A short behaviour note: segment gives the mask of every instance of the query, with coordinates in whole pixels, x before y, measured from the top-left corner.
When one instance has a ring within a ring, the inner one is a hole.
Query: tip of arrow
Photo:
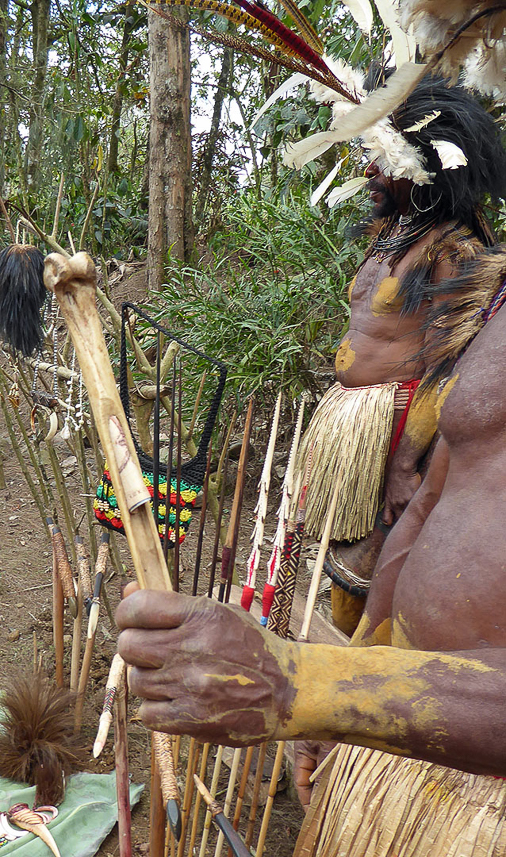
[[[172,832],[176,840],[179,841],[181,834],[181,816],[180,805],[176,799],[170,799],[167,801],[166,812],[168,821]]]

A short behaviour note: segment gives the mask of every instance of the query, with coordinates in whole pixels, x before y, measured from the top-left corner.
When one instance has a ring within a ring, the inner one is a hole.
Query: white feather
[[[441,115],[441,110],[435,110],[428,114],[408,128],[404,129],[404,132],[412,133],[420,130],[427,126],[428,124]]]
[[[335,130],[335,142],[341,142],[349,140],[362,134],[365,130],[373,125],[397,108],[402,101],[407,97],[427,71],[427,66],[423,64],[405,63],[390,77],[386,85],[376,90],[359,105],[349,112]]]
[[[277,101],[302,84],[307,82],[311,79],[299,72],[292,75],[277,88],[257,112],[251,124],[251,128],[253,128],[264,113]]]
[[[383,173],[395,179],[406,178],[411,180],[417,185],[431,183],[433,177],[425,168],[425,160],[420,150],[411,144],[394,128],[389,120],[385,119],[368,129],[362,136],[363,147],[368,150],[370,158],[378,163],[378,165]]]
[[[456,169],[462,166],[466,166],[468,162],[468,159],[460,147],[449,141],[442,141],[430,140],[431,144],[436,151],[440,159],[443,169]]]
[[[367,177],[363,176],[351,179],[332,191],[327,198],[327,203],[330,208],[337,204],[341,203],[350,198],[362,189],[368,184],[369,180]]]
[[[416,52],[416,42],[413,36],[400,28],[396,6],[389,0],[375,0],[376,7],[384,25],[390,32],[392,40],[396,63],[398,67],[407,62],[414,60]]]
[[[370,34],[373,22],[373,12],[369,0],[342,0],[347,7],[361,30],[368,34]]]
[[[296,143],[289,144],[284,151],[282,160],[284,165],[288,167],[292,167],[299,170],[306,164],[325,152],[336,142],[336,137],[335,132],[322,132],[312,135]]]
[[[330,186],[337,174],[342,164],[343,160],[342,158],[333,168],[319,185],[313,192],[310,198],[310,205],[315,206]]]
[[[358,98],[362,98],[365,94],[363,87],[364,75],[342,60],[329,57],[324,54],[322,58],[336,77],[342,84],[347,91]],[[343,97],[334,90],[316,81],[311,81],[310,88],[310,92],[313,99],[321,103],[343,102]],[[347,101],[343,103],[351,103]]]

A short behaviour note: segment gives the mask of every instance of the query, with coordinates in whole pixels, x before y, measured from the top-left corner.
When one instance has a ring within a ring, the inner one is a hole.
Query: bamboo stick
[[[115,753],[116,785],[118,812],[118,827],[119,857],[132,857],[131,816],[129,789],[128,735],[127,730],[127,694],[124,674],[119,682],[116,696],[115,719]]]

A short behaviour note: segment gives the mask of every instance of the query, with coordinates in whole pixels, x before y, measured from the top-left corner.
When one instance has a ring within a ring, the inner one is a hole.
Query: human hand
[[[322,742],[307,740],[303,741],[296,741],[294,745],[294,782],[300,802],[306,812],[311,800],[312,792],[317,782],[311,782],[310,777],[326,757],[335,745],[335,742]]]
[[[193,598],[180,594],[145,590],[135,592],[124,599],[117,609],[116,620],[121,631],[117,649],[127,663],[132,665],[129,680],[131,691],[144,699],[140,711],[143,722],[149,728],[174,734],[188,734],[203,742],[221,743],[231,746],[243,746],[282,736],[283,726],[290,718],[289,709],[295,692],[289,677],[296,671],[297,646],[266,631],[240,608],[221,604],[205,597]]]
[[[415,470],[407,470],[396,467],[394,462],[391,468],[386,481],[384,506],[381,516],[382,521],[388,526],[393,525],[403,512],[413,496],[420,486],[421,482],[421,475]]]

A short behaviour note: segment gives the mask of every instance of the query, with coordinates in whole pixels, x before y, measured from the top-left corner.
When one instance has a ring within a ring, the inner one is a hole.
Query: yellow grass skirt
[[[337,482],[340,486],[340,496],[334,519],[331,538],[338,541],[345,540],[354,541],[367,536],[372,530],[382,497],[384,471],[390,444],[397,382],[358,388],[345,388],[338,382],[327,391],[318,405],[302,440],[296,463],[295,484],[298,476],[304,474],[309,451],[313,446],[313,462],[307,497],[305,533],[320,540],[324,530],[328,509]],[[296,504],[299,498],[293,497]]]
[[[359,747],[340,745],[333,765],[330,760],[315,791],[292,857],[503,857],[506,853],[506,782],[500,779],[466,773],[431,764]]]

